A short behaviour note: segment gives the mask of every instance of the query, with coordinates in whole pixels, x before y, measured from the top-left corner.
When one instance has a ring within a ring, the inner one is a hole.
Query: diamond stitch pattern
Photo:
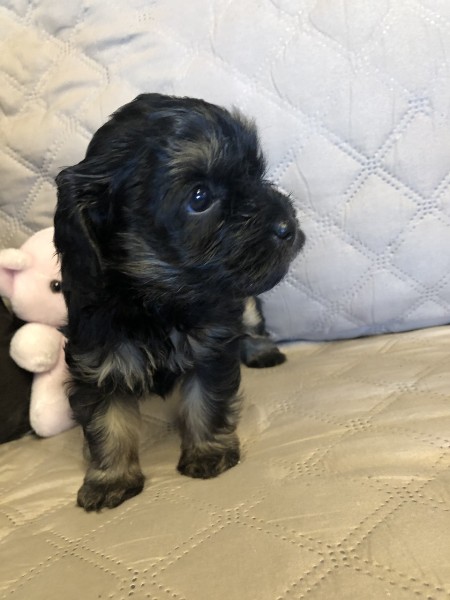
[[[229,106],[235,104],[256,118],[269,160],[269,176],[294,196],[311,248],[294,264],[289,279],[265,297],[268,323],[273,334],[280,339],[328,339],[442,324],[449,321],[449,288],[441,280],[448,277],[448,249],[444,237],[437,236],[430,248],[423,243],[419,223],[432,210],[437,230],[448,231],[449,142],[446,133],[449,127],[447,40],[450,22],[444,3],[415,0],[372,2],[306,0],[300,3],[263,1],[253,7],[258,19],[252,23],[252,6],[232,0],[209,3],[199,0],[186,3],[136,0],[106,4],[73,0],[63,9],[50,9],[48,1],[29,4],[16,0],[1,7],[1,26],[5,33],[0,42],[2,129],[5,141],[0,196],[1,246],[20,245],[32,232],[50,223],[55,200],[53,178],[62,167],[80,160],[92,133],[116,108],[140,92],[148,90],[200,96]],[[376,289],[378,281],[393,281],[372,311],[370,294],[360,294],[357,273]],[[424,263],[433,263],[434,276],[430,280],[427,268],[416,270],[416,257],[407,253],[405,261],[398,240],[421,253]],[[327,253],[314,253],[314,244],[320,239],[338,243]],[[283,322],[276,316],[282,307],[295,317]],[[312,272],[323,285],[311,287],[306,274]],[[361,251],[372,266],[361,271]],[[398,300],[397,287],[407,286],[408,292]],[[326,283],[339,278],[339,293],[335,296],[335,284]],[[353,254],[346,250],[348,243],[356,249]],[[387,258],[379,265],[380,254]]]

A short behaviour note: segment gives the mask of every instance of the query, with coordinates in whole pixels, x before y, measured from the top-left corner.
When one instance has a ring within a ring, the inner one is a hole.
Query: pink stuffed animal
[[[66,308],[61,290],[60,274],[53,243],[53,227],[39,231],[29,238],[20,249],[9,248],[0,251],[0,294],[8,299],[14,313],[26,323],[16,331],[11,341],[10,354],[18,365],[34,374],[31,392],[30,413],[31,426],[37,434],[43,437],[52,436],[74,426],[65,386],[68,375],[64,358],[64,337],[57,328],[64,324],[66,317]]]

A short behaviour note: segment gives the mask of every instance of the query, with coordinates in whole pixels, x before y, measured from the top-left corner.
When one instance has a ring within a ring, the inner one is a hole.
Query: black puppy
[[[235,432],[239,413],[240,353],[245,361],[258,367],[278,362],[283,358],[265,334],[253,296],[275,286],[304,242],[290,201],[265,180],[265,165],[254,126],[239,114],[196,99],[170,97],[157,94],[143,94],[117,111],[94,135],[84,160],[57,176],[58,202],[55,220],[55,244],[61,260],[63,289],[68,308],[66,359],[71,374],[70,401],[76,420],[83,426],[91,460],[77,502],[87,510],[114,507],[142,490],[144,481],[138,458],[138,399],[150,392],[166,395],[181,375],[183,399],[181,413],[182,451],[177,470],[192,477],[212,478],[239,462],[239,441]]]

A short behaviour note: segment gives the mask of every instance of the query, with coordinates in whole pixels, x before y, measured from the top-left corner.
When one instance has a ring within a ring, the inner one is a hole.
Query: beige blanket
[[[81,433],[78,428],[51,440],[37,440],[31,437],[0,447],[0,593],[3,600],[90,600],[103,599],[200,600],[385,599],[439,599],[450,598],[450,332],[446,327],[343,342],[299,345],[289,348],[289,362],[275,369],[244,372],[245,407],[240,432],[245,452],[241,464],[213,481],[188,480],[175,471],[180,441],[173,425],[175,400],[165,404],[157,398],[146,404],[142,444],[142,465],[148,481],[143,493],[114,510],[88,515],[75,506],[75,496],[83,474]]]

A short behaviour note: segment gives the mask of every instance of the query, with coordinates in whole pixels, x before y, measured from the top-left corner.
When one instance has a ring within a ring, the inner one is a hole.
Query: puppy
[[[65,169],[57,176],[58,199],[55,221],[55,243],[61,262],[63,290],[68,309],[66,357],[71,376],[69,397],[74,416],[83,429],[89,452],[89,466],[77,500],[87,511],[116,506],[143,490],[144,479],[138,459],[138,400],[150,392],[165,396],[180,377],[182,394],[180,473],[197,478],[212,478],[239,462],[239,443],[236,431],[239,409],[240,357],[252,366],[267,366],[283,361],[283,356],[268,339],[254,296],[273,287],[284,275],[304,241],[291,202],[265,179],[265,164],[254,125],[239,114],[196,99],[143,94],[117,111],[93,136],[84,161]]]

